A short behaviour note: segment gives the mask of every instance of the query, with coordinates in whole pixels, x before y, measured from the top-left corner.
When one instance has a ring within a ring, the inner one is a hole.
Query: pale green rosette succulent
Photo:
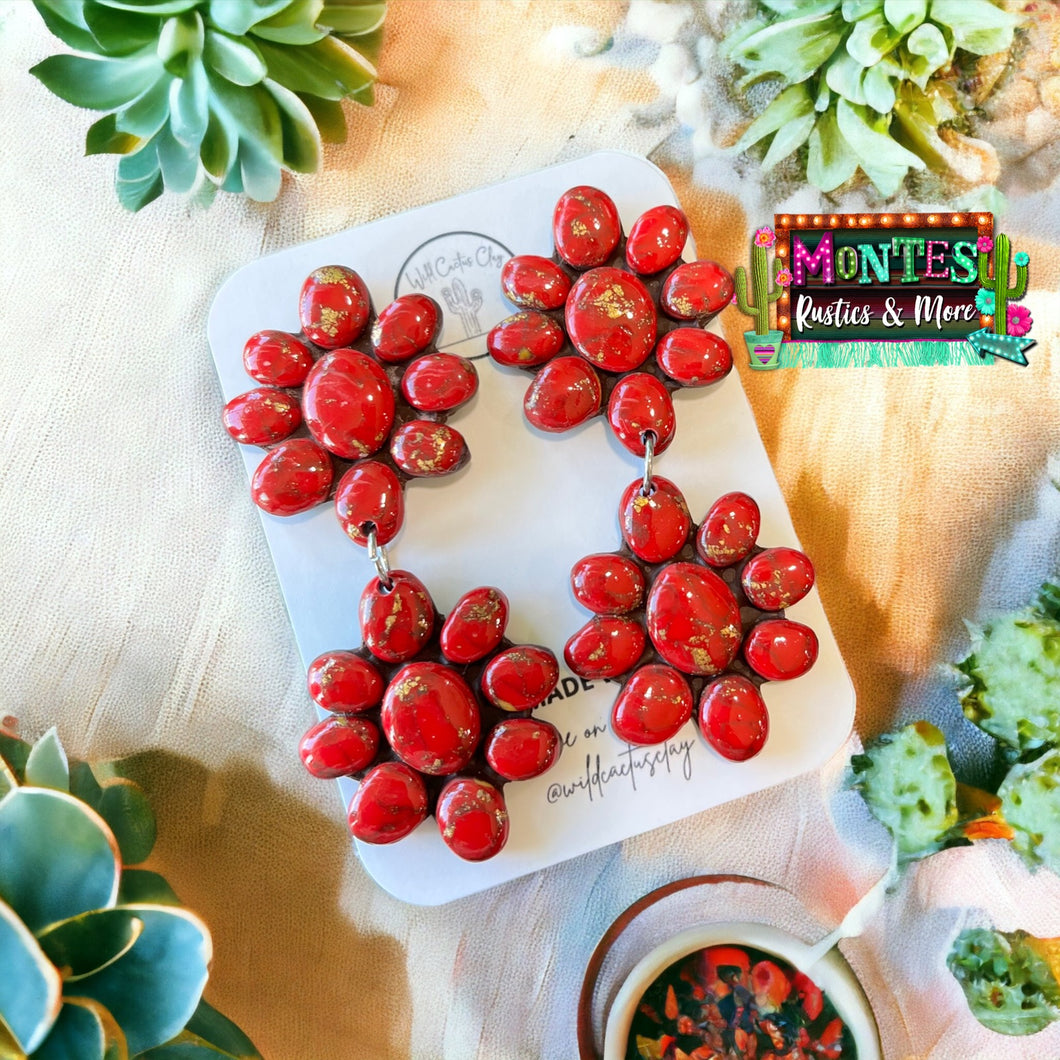
[[[121,154],[116,177],[117,195],[124,206],[137,211],[166,191],[187,192],[197,185],[210,195],[217,189],[244,193],[256,201],[271,201],[279,193],[282,171],[315,172],[319,167],[323,142],[342,142],[347,132],[341,99],[371,105],[386,0],[33,0],[50,32],[83,55],[55,55],[30,70],[50,90],[71,104],[107,113],[88,130],[85,154]]]
[[[1014,765],[1007,774],[998,791],[1001,802],[1001,812],[1006,822],[1013,830],[1012,844],[1032,869],[1043,865],[1060,874],[1060,750],[1051,750],[1033,762]]]
[[[237,1027],[201,1000],[213,949],[207,927],[196,915],[182,908],[164,879],[153,872],[122,867],[144,861],[155,842],[155,821],[143,792],[128,780],[109,776],[101,785],[87,764],[68,760],[53,730],[32,747],[0,729],[0,1056],[7,1060],[214,1060],[221,1058],[261,1059],[250,1041]]]

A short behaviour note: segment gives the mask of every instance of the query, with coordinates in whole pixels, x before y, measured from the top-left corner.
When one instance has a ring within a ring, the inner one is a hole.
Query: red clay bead
[[[481,675],[481,688],[487,699],[496,706],[506,711],[520,711],[533,708],[544,701],[554,691],[559,678],[558,662],[552,652],[545,648],[532,645],[522,645],[506,649],[490,660]]]
[[[337,487],[334,500],[336,515],[344,531],[357,544],[367,548],[369,524],[375,525],[377,544],[385,545],[395,537],[403,524],[404,510],[404,498],[401,483],[391,468],[377,461],[370,460],[357,463],[343,475]]]
[[[237,441],[245,444],[264,445],[275,443],[289,436],[302,423],[302,414],[297,400],[282,390],[260,387],[234,398],[225,405],[222,418],[223,424],[230,435]]]
[[[377,668],[371,663],[355,653],[347,651],[331,651],[318,656],[310,665],[307,674],[307,684],[310,695],[319,706],[334,713],[357,714],[372,709],[380,703],[384,689],[384,682]]]
[[[488,859],[499,853],[507,841],[509,830],[508,814],[502,794],[496,787],[484,781],[466,778],[454,778],[447,783],[440,793],[435,813],[442,839],[453,852],[465,860],[476,862]]]
[[[570,581],[574,596],[584,607],[598,614],[622,614],[637,608],[643,599],[645,587],[644,575],[637,565],[624,556],[604,553],[587,556],[578,561],[571,570]]]
[[[737,563],[748,555],[754,546],[760,529],[760,512],[757,504],[747,493],[733,492],[721,496],[710,508],[699,529],[696,539],[697,552],[705,562],[715,567],[724,567]]]
[[[807,626],[787,619],[768,619],[754,626],[744,645],[744,655],[748,663],[755,672],[768,680],[789,680],[803,675],[814,665],[818,654],[818,640],[813,630]]]
[[[396,430],[391,438],[390,449],[391,455],[399,468],[411,476],[420,477],[443,476],[456,470],[467,462],[468,452],[463,436],[456,430],[443,423],[425,420],[415,420],[406,423]]]
[[[463,665],[478,661],[498,647],[504,635],[508,620],[509,606],[506,596],[498,589],[491,587],[480,587],[471,590],[462,596],[444,622],[440,635],[440,647],[446,658],[455,663]]]
[[[306,511],[327,499],[333,479],[333,467],[329,454],[313,440],[303,438],[285,441],[268,452],[256,470],[252,479],[251,492],[255,504],[271,515],[290,516]]]
[[[751,681],[740,675],[730,674],[721,677],[706,686],[700,700],[698,720],[700,729],[708,743],[722,756],[732,761],[744,761],[758,754],[765,744],[769,730],[769,720],[767,708],[759,691]]]
[[[594,269],[581,276],[574,285],[566,302],[565,317],[567,332],[574,347],[595,366],[609,371],[624,372],[637,368],[646,360],[655,345],[657,330],[656,308],[644,284],[636,276],[619,269],[607,267]]]
[[[413,293],[398,297],[381,311],[372,329],[372,347],[380,360],[391,363],[404,361],[428,347],[438,331],[441,318],[440,308],[434,300],[422,294]]]
[[[343,715],[331,715],[308,730],[299,743],[299,754],[308,772],[319,779],[333,779],[343,776],[350,776],[366,768],[375,759],[379,743],[379,731],[373,723],[365,719]]]
[[[657,651],[667,662],[689,675],[714,675],[724,670],[736,656],[741,642],[741,624],[739,608],[731,590],[716,573],[697,564],[682,562],[668,565],[655,577],[647,602],[646,617],[648,632]]]
[[[533,255],[520,255],[510,259],[503,267],[501,273],[501,286],[506,297],[516,305],[530,309],[551,310],[563,305],[571,286],[571,280],[561,267],[549,258]]]
[[[687,540],[692,524],[685,499],[679,490],[670,480],[656,476],[653,481],[653,490],[649,496],[642,495],[643,480],[637,480],[628,486],[621,497],[619,509],[620,528],[625,542],[635,555],[649,563],[659,563],[672,558],[679,553]]]
[[[492,729],[487,738],[485,748],[485,756],[491,768],[502,777],[510,781],[520,781],[532,779],[547,771],[555,761],[560,751],[560,734],[552,724],[533,718],[514,718],[502,720]]]
[[[276,387],[296,387],[302,384],[313,364],[313,358],[309,349],[298,338],[285,332],[274,330],[262,330],[249,337],[244,347],[243,360],[245,369],[250,376],[259,382]]]
[[[730,304],[734,289],[732,277],[721,265],[710,261],[695,261],[681,265],[666,279],[661,293],[660,304],[669,315],[680,320],[691,320],[709,318]]]
[[[639,745],[658,744],[672,738],[691,717],[694,705],[693,694],[685,678],[671,667],[659,664],[652,664],[640,668],[628,679],[613,706],[611,720],[614,733],[628,743]]]
[[[553,216],[553,235],[557,252],[564,261],[578,269],[586,269],[603,264],[613,254],[621,235],[621,224],[615,203],[603,192],[591,186],[579,186],[566,191],[557,202]]]
[[[579,676],[590,680],[614,678],[632,669],[643,655],[646,639],[643,627],[639,622],[623,617],[598,615],[593,618],[567,641],[564,651],[564,657],[569,669]]]
[[[680,327],[669,332],[657,343],[656,358],[663,371],[671,378],[687,387],[707,386],[723,378],[731,371],[733,364],[731,349],[724,339],[700,328]]]
[[[663,452],[673,439],[676,427],[676,419],[672,400],[664,385],[655,377],[647,373],[637,372],[621,378],[612,391],[607,410],[608,422],[619,441],[635,456],[644,456],[646,451],[643,436],[646,431],[652,431],[656,438],[654,450],[656,454]]]
[[[394,570],[389,573],[393,589],[387,590],[378,579],[373,579],[363,592],[359,606],[359,621],[364,644],[375,657],[389,663],[402,663],[412,658],[426,645],[434,628],[435,616],[434,605],[423,583],[408,571]]]
[[[566,336],[558,323],[546,315],[535,310],[525,310],[503,320],[488,333],[486,343],[489,354],[499,364],[517,367],[533,367],[550,361],[562,348],[566,341]]]
[[[577,426],[591,418],[599,411],[602,393],[600,380],[593,368],[580,357],[568,356],[553,359],[536,375],[524,398],[524,412],[528,421],[539,429],[550,432],[562,432]]]
[[[327,349],[333,349],[350,345],[361,335],[369,316],[371,307],[370,298],[366,285],[357,273],[347,267],[333,265],[316,269],[305,281],[300,294],[299,313],[302,329],[311,341]]]
[[[426,355],[412,362],[405,371],[401,383],[402,393],[412,406],[424,412],[443,412],[455,409],[469,400],[476,393],[478,381],[477,372],[472,362],[452,354],[435,353]]]
[[[428,800],[427,791],[420,775],[401,762],[384,762],[374,767],[366,773],[348,807],[348,823],[351,834],[357,839],[371,844],[385,844],[395,842],[410,834],[427,816]]]
[[[779,611],[791,606],[807,595],[814,583],[814,569],[808,557],[799,550],[783,547],[764,550],[748,561],[741,574],[741,583],[745,593],[752,604],[762,610]]]
[[[391,385],[380,365],[360,351],[343,349],[326,355],[315,364],[306,381],[302,399],[305,422],[312,436],[328,450],[345,459],[356,460],[370,455],[382,447],[394,422],[395,402]]]
[[[384,696],[381,714],[383,730],[395,754],[408,765],[428,775],[446,775],[461,769],[468,764],[480,737],[480,714],[474,695],[464,679],[453,669],[434,662],[412,662],[400,669],[393,677]]]
[[[627,263],[635,272],[647,275],[656,273],[670,266],[680,258],[689,232],[688,221],[682,211],[672,205],[661,205],[648,210],[637,219],[630,231],[625,250]]]

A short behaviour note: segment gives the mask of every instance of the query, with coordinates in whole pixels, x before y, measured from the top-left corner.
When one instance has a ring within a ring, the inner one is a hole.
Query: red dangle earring
[[[570,581],[575,598],[595,616],[566,642],[565,662],[579,677],[622,681],[610,718],[614,734],[631,744],[648,745],[669,741],[693,716],[706,742],[728,760],[745,760],[759,753],[768,738],[769,716],[760,688],[765,681],[795,679],[815,663],[819,644],[812,629],[784,617],[784,610],[808,594],[815,578],[810,560],[798,549],[758,547],[760,512],[753,498],[738,492],[719,497],[699,526],[693,524],[684,496],[673,482],[654,474],[654,460],[673,439],[676,425],[670,393],[679,387],[707,387],[732,370],[732,355],[724,340],[703,329],[732,299],[733,279],[720,265],[709,261],[681,262],[689,227],[684,214],[674,206],[657,206],[639,217],[624,240],[616,206],[602,190],[579,186],[561,195],[553,215],[554,258],[525,255],[512,258],[501,271],[505,296],[522,309],[490,331],[487,344],[494,361],[534,373],[523,405],[527,421],[544,431],[565,431],[604,411],[617,440],[644,462],[643,476],[626,487],[618,505],[622,550],[588,555],[574,565]]]
[[[503,785],[541,775],[560,751],[560,735],[552,725],[531,716],[556,688],[560,670],[554,653],[537,645],[514,645],[504,638],[510,605],[501,590],[491,587],[472,588],[443,618],[422,582],[408,571],[390,569],[386,548],[404,522],[403,487],[411,479],[451,474],[469,459],[464,439],[445,419],[474,395],[478,379],[472,363],[434,348],[443,317],[439,305],[423,294],[402,295],[374,318],[367,288],[356,272],[342,266],[325,266],[307,277],[298,302],[302,333],[258,332],[245,343],[244,367],[260,386],[226,404],[222,422],[237,441],[267,449],[251,483],[254,502],[272,516],[292,516],[332,499],[339,524],[353,542],[366,548],[377,574],[363,590],[358,610],[362,647],[325,652],[308,668],[308,691],[326,716],[305,734],[298,750],[309,773],[320,778],[355,777],[361,782],[348,808],[349,830],[361,841],[383,845],[405,838],[433,813],[443,841],[454,853],[471,862],[491,858],[504,847],[509,829]]]

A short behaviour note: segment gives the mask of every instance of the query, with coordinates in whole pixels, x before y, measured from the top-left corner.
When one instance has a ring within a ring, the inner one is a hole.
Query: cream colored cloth
[[[836,923],[881,870],[879,830],[843,795],[834,825],[828,804],[846,756],[822,772],[440,909],[407,908],[374,886],[353,854],[333,785],[314,782],[301,769],[294,747],[312,717],[290,628],[236,448],[218,424],[221,399],[204,332],[210,300],[231,271],[267,252],[607,146],[647,151],[659,135],[630,117],[655,94],[646,74],[564,55],[545,43],[553,26],[590,23],[607,32],[625,13],[620,3],[394,1],[390,12],[376,108],[353,109],[349,142],[327,150],[322,174],[289,179],[271,206],[222,195],[208,213],[168,196],[134,216],[120,209],[111,189],[113,159],[81,156],[89,116],[52,97],[25,71],[61,45],[47,34],[27,0],[0,5],[0,221],[2,290],[0,560],[2,708],[33,738],[55,722],[72,753],[104,759],[128,754],[159,815],[156,865],[212,927],[216,954],[208,997],[247,1031],[270,1060],[515,1060],[573,1056],[575,994],[595,939],[625,906],[649,889],[685,874],[728,870],[767,877],[795,890],[827,926]],[[862,736],[891,725],[908,684],[932,668],[979,605],[984,570],[1013,524],[1032,515],[1047,455],[1060,447],[1060,372],[1055,351],[1057,255],[1028,229],[1012,233],[1031,255],[1036,346],[1029,367],[740,372],[802,541],[817,563],[822,598],[857,689]],[[877,1009],[888,1057],[1035,1057],[1060,1054],[1058,1028],[1032,1041],[1004,1040],[978,1028],[941,966],[954,905],[984,905],[1000,923],[1060,936],[1060,886],[1049,873],[1029,878],[1007,849],[953,851],[920,868],[864,939],[847,946]],[[669,172],[702,248],[730,266],[745,259],[750,228],[768,218],[744,217],[739,187],[700,188],[676,165]],[[565,571],[541,571],[542,584],[562,584]],[[728,322],[736,351],[743,320]]]

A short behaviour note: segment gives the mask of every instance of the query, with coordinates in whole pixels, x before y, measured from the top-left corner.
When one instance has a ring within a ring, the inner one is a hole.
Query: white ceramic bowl
[[[856,977],[840,953],[834,949],[810,968],[811,947],[784,931],[759,923],[733,922],[706,924],[690,928],[666,940],[638,962],[623,982],[610,1008],[605,1028],[603,1060],[625,1060],[630,1029],[640,998],[666,968],[688,955],[707,947],[726,944],[753,948],[776,956],[808,975],[825,993],[852,1034],[857,1050],[857,1060],[883,1060],[876,1024],[867,1000]]]

